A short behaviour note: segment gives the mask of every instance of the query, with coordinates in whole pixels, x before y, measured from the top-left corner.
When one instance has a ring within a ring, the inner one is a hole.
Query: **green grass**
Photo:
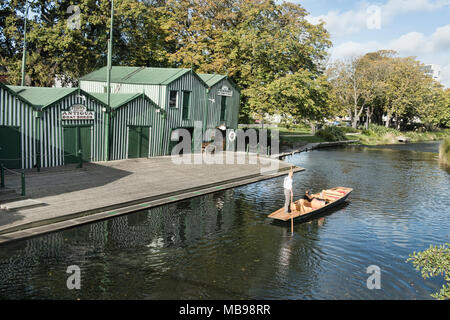
[[[401,136],[405,136],[410,138],[412,142],[435,141],[441,140],[445,138],[450,136],[450,130],[446,129],[438,131],[427,132],[403,131],[399,131],[395,129],[390,128],[386,128],[383,126],[371,125],[369,130],[361,130],[361,135],[351,135],[347,137],[350,139],[359,139],[361,143],[369,145],[393,144],[398,143],[396,137]]]
[[[440,146],[439,153],[439,159],[441,163],[446,165],[450,165],[450,137],[446,137],[443,142]]]
[[[323,139],[316,136],[295,137],[292,137],[288,135],[281,135],[280,138],[281,143],[284,144],[291,144],[298,143],[302,144],[322,142],[326,142]]]
[[[338,127],[346,133],[358,133],[360,134],[348,135],[345,137],[349,140],[358,140],[363,144],[368,145],[397,144],[396,136],[406,136],[410,138],[412,142],[435,141],[442,140],[450,136],[450,129],[444,129],[437,131],[423,133],[410,131],[402,132],[392,128],[386,128],[383,126],[371,125],[369,130],[354,129],[349,127]],[[268,126],[264,128],[275,130],[279,130],[280,134],[280,143],[283,145],[291,145],[296,144],[305,145],[309,143],[325,142],[328,140],[315,136],[306,136],[298,137],[294,135],[311,135],[311,127],[301,124],[290,128],[282,127],[272,127]]]
[[[310,126],[309,126],[301,124],[300,125],[296,125],[289,128],[283,127],[272,127],[268,126],[267,129],[275,130],[279,130],[280,134],[280,136],[285,135],[297,135],[301,134],[302,135],[307,134],[311,134],[311,130]]]

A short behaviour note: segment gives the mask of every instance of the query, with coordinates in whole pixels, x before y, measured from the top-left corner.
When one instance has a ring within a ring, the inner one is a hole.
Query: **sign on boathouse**
[[[231,97],[233,95],[233,91],[228,87],[224,85],[225,86],[223,86],[219,89],[218,90],[218,95],[221,96],[227,96]]]
[[[85,106],[81,104],[74,104],[68,109],[70,110],[62,111],[61,116],[62,116],[62,120],[94,120],[95,116],[95,115],[94,111],[87,111],[86,106]]]

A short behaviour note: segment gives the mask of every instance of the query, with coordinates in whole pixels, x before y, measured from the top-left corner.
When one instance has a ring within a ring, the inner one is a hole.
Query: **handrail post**
[[[3,164],[4,163],[0,163],[1,179],[0,187],[3,188],[5,187],[5,172]]]
[[[21,195],[24,196],[25,196],[26,192],[25,191],[25,174],[22,170],[21,177]]]
[[[37,172],[40,172],[41,164],[40,153],[38,150],[36,155],[37,161]]]
[[[78,164],[77,168],[82,168],[83,164],[82,154],[82,150],[80,148],[78,151],[79,165]]]

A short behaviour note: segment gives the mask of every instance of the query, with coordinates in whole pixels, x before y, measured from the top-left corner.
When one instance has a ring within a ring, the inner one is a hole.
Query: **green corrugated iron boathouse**
[[[237,129],[240,93],[238,89],[228,77],[219,75],[198,75],[190,69],[164,68],[112,67],[109,126],[107,126],[108,109],[106,87],[106,67],[80,78],[80,88],[49,88],[6,86],[0,83],[0,161],[8,168],[31,168],[37,165],[44,167],[57,166],[78,161],[78,153],[80,150],[84,161],[99,161],[168,155],[174,142],[171,143],[172,131],[178,128],[185,128],[194,133],[194,121],[201,121],[203,128]]]

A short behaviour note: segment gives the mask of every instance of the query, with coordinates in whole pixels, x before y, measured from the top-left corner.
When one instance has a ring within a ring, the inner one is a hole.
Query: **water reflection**
[[[350,147],[309,152],[289,157],[289,161],[308,170],[294,175],[294,197],[299,198],[307,188],[314,192],[334,186],[346,186],[354,188],[348,202],[311,220],[294,224],[294,237],[290,232],[290,223],[273,222],[267,215],[283,206],[284,200],[281,177],[168,205],[2,246],[0,250],[0,299],[29,298],[96,299],[244,299],[250,298],[289,299],[390,299],[429,298],[429,293],[439,289],[442,279],[423,280],[418,272],[404,261],[411,252],[424,249],[430,245],[449,242],[449,176],[435,161],[436,154],[402,150]],[[82,271],[82,287],[80,291],[66,289],[66,267],[74,264],[80,266]],[[368,290],[366,286],[366,267],[373,264],[380,266],[382,274],[382,290]]]

